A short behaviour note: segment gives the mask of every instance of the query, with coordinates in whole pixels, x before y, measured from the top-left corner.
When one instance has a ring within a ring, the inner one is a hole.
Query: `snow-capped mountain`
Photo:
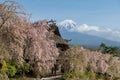
[[[106,27],[93,26],[85,24],[80,24],[80,25],[75,22],[76,21],[70,20],[63,20],[65,21],[61,21],[58,25],[58,26],[60,30],[60,31],[64,31],[73,32],[81,33],[85,34],[99,37],[113,41],[115,41],[120,42],[120,30],[116,30]]]
[[[58,24],[60,30],[68,31],[72,31],[76,26],[76,22],[75,22],[72,20],[65,20],[61,22]]]
[[[64,37],[62,38],[71,39],[72,39],[71,43],[73,44],[88,45],[92,45],[97,46],[102,42],[106,43],[107,44],[115,46],[119,46],[120,42],[120,32],[119,30],[115,30],[105,27],[92,26],[85,24],[78,25],[75,21],[71,20],[65,20],[61,22],[58,24],[58,26],[62,36]]]

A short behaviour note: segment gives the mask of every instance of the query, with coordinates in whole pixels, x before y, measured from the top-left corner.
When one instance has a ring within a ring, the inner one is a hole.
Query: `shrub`
[[[9,78],[10,77],[14,77],[16,74],[17,73],[22,76],[29,72],[29,64],[28,64],[24,62],[23,65],[24,66],[17,66],[17,64],[16,60],[9,60],[7,63],[4,59],[2,62],[2,66],[1,71],[7,74]]]
[[[5,60],[3,60],[2,63],[2,67],[1,71],[4,72],[8,71],[7,70],[7,64]]]
[[[29,63],[28,65],[25,61],[24,63],[23,68],[24,73],[28,73],[29,71]]]
[[[16,67],[12,65],[8,65],[7,67],[7,71],[6,72],[9,77],[11,77],[15,76],[15,75],[17,71]]]
[[[15,76],[15,75],[17,71],[16,67],[13,65],[11,65],[8,61],[8,63],[4,60],[2,61],[2,65],[1,72],[4,73],[5,73],[9,76],[7,77],[11,77]]]
[[[95,80],[96,78],[96,73],[95,72],[91,72],[89,73],[90,77],[89,75],[90,79]]]
[[[73,71],[72,72],[68,72],[64,73],[63,78],[63,79],[68,80],[73,80],[80,79],[80,75],[81,77],[80,73]]]
[[[24,65],[18,68],[17,69],[17,74],[21,75],[22,76],[23,76],[30,71],[29,64],[28,65],[25,61],[23,64]]]
[[[86,71],[82,73],[75,71],[71,71],[73,72],[68,72],[63,75],[63,79],[68,80],[97,80],[97,76],[96,73],[92,72]],[[100,77],[100,79],[101,79],[101,78]]]

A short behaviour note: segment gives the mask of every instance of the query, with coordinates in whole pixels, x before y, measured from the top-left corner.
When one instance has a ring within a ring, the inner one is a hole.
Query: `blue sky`
[[[32,15],[32,19],[33,21],[45,19],[50,19],[52,18],[58,21],[58,22],[63,20],[65,19],[69,19],[73,20],[78,23],[81,24],[85,24],[97,26],[102,27],[108,27],[114,29],[119,29],[120,31],[120,0],[17,0],[19,3],[23,5],[27,12],[31,13]]]

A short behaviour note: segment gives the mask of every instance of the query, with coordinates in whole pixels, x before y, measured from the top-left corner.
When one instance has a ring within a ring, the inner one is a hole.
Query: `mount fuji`
[[[60,30],[67,31],[71,31],[75,28],[76,28],[77,25],[76,22],[75,22],[72,20],[65,20],[61,22],[58,24],[58,25],[60,29]]]
[[[103,37],[104,36],[95,35],[98,34],[97,31],[99,32],[101,31],[102,33],[102,29],[97,28],[99,27],[92,26],[90,27],[85,24],[82,24],[84,25],[78,27],[77,23],[75,21],[69,20],[65,20],[61,22],[58,24],[58,27],[63,38],[66,39],[72,39],[70,42],[70,44],[75,45],[80,45],[88,47],[99,47],[99,46],[102,42],[106,44],[107,45],[115,46],[120,47],[120,42],[111,40]],[[94,35],[93,36],[92,32],[93,32],[97,33]],[[103,33],[101,34],[104,34],[104,30]],[[106,30],[108,30],[107,28]]]

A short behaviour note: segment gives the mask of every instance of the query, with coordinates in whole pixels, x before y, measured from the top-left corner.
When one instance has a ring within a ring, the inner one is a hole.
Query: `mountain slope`
[[[99,37],[89,35],[81,33],[74,32],[62,31],[61,30],[61,34],[63,38],[68,39],[72,39],[70,43],[71,44],[77,45],[81,45],[89,47],[98,47],[102,42],[106,44],[107,45],[117,46],[120,47],[119,43],[120,44],[119,42],[112,41]]]
[[[106,28],[108,29],[105,28],[104,30],[101,28],[94,26],[89,26],[85,24],[78,26],[75,21],[71,20],[65,20],[61,22],[58,24],[58,28],[59,27],[62,37],[63,35],[63,38],[68,39],[72,39],[72,42],[71,40],[70,44],[81,45],[89,47],[98,47],[102,42],[106,44],[107,45],[117,46],[119,47],[120,42],[116,41],[118,40],[114,41],[113,41],[110,39],[117,36],[114,35],[112,34],[117,32],[114,32],[110,29]],[[117,38],[113,39],[115,40]],[[110,34],[111,32],[111,36]]]

